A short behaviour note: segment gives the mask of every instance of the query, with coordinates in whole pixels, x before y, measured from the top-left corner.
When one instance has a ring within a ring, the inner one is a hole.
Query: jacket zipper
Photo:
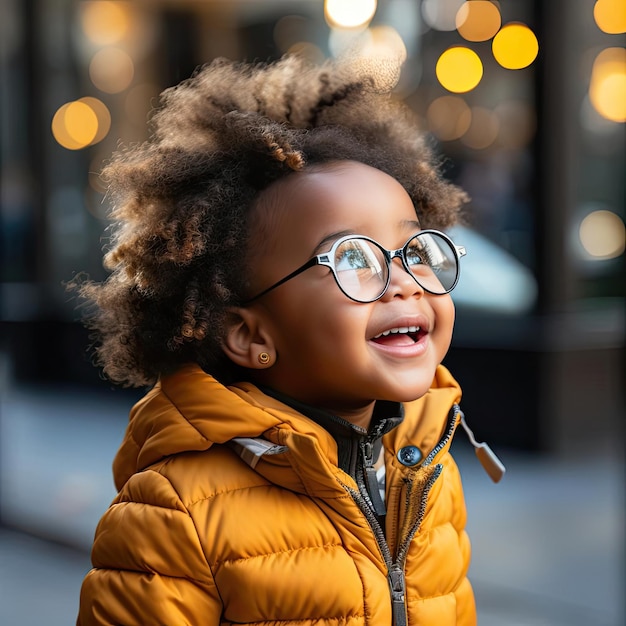
[[[386,511],[385,503],[383,499],[380,495],[378,482],[374,465],[373,451],[374,445],[371,438],[360,443],[361,456],[363,462],[361,467],[357,469],[356,481],[360,492],[379,518],[385,517]]]
[[[404,572],[401,566],[394,562],[387,542],[379,522],[370,506],[360,492],[342,483],[343,486],[353,499],[366,518],[374,534],[376,542],[388,570],[387,574],[392,603],[393,621],[394,626],[406,626],[407,622],[406,613]]]
[[[401,540],[395,561],[392,556],[381,526],[371,506],[360,492],[347,485],[341,484],[350,495],[366,518],[373,532],[377,544],[388,571],[387,575],[392,605],[393,626],[407,626],[408,621],[406,603],[406,585],[404,568],[410,544],[421,524],[425,513],[428,496],[432,487],[442,471],[443,466],[437,465],[425,485],[420,500],[420,505],[416,519],[409,531]],[[458,406],[454,405],[444,436],[420,466],[425,467],[431,464],[436,455],[445,447],[455,431],[457,419],[460,410]],[[413,480],[408,480],[406,500],[408,504],[412,495],[414,484]]]
[[[404,568],[410,542],[419,528],[423,519],[430,490],[441,472],[441,465],[436,470],[427,482],[422,493],[418,515],[413,525],[402,542],[395,562],[392,555],[379,522],[371,508],[363,496],[356,490],[344,484],[343,486],[353,499],[366,518],[372,529],[378,546],[388,571],[387,575],[392,603],[393,626],[407,626],[405,573]],[[410,498],[414,482],[408,481],[407,501]]]
[[[433,485],[440,475],[443,469],[442,465],[437,465],[425,485],[421,496],[420,505],[416,521],[399,545],[397,555],[397,562],[401,562],[404,567],[410,544],[422,521],[425,513],[428,496]],[[413,486],[412,480],[409,488],[407,491],[407,501]]]
[[[457,419],[461,412],[460,407],[456,404],[454,404],[449,415],[448,420],[447,427],[443,437],[439,442],[432,450],[423,462],[422,467],[430,465],[436,456],[447,444],[456,430]]]

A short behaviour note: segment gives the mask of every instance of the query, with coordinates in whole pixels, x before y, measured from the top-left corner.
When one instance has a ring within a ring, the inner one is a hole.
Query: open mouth
[[[410,326],[406,327],[399,327],[386,330],[371,339],[376,343],[387,345],[408,345],[418,342],[426,333],[418,326]]]

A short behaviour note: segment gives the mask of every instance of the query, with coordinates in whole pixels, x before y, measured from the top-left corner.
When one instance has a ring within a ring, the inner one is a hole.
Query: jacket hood
[[[222,444],[237,438],[251,438],[262,437],[283,444],[287,432],[303,436],[299,439],[318,446],[331,463],[337,464],[337,448],[333,437],[318,424],[277,400],[263,393],[251,383],[241,383],[226,387],[195,365],[188,365],[174,374],[162,378],[132,409],[126,433],[113,463],[113,471],[116,488],[120,489],[132,475],[166,457],[180,453],[205,451],[215,444]],[[409,442],[425,450],[435,445],[441,436],[450,408],[460,401],[461,393],[458,384],[445,367],[439,366],[429,392],[421,398],[405,405],[405,421],[385,437],[386,444],[394,447],[404,445]]]

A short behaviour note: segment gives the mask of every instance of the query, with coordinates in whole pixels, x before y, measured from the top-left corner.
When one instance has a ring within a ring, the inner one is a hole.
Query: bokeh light
[[[129,28],[129,11],[127,2],[115,1],[94,0],[80,3],[82,28],[85,34],[91,42],[97,45],[110,45],[118,42],[123,39]]]
[[[452,31],[456,29],[456,16],[459,10],[464,3],[464,0],[424,0],[422,4],[422,15],[425,23],[433,29],[441,31]]]
[[[467,131],[461,138],[461,142],[465,145],[476,150],[484,150],[493,144],[498,137],[500,124],[497,115],[492,111],[484,107],[476,107],[471,108],[471,123]]]
[[[466,102],[459,96],[441,96],[433,101],[427,109],[426,118],[429,130],[439,139],[443,141],[450,141],[458,139],[469,129],[471,121],[471,113],[470,108]]]
[[[107,135],[111,126],[111,115],[109,110],[105,104],[97,98],[91,97],[83,97],[77,101],[90,107],[95,114],[97,119],[98,125],[97,132],[89,144],[92,145],[101,142]]]
[[[128,53],[121,48],[111,47],[106,47],[95,53],[89,66],[89,75],[94,85],[103,92],[112,94],[121,92],[127,88],[132,82],[134,75],[134,64],[132,59]]]
[[[537,38],[533,32],[529,27],[521,23],[513,22],[503,26],[493,39],[492,48],[493,54],[497,62],[504,68],[515,70],[522,69],[528,66],[534,61],[537,56],[539,48]]]
[[[469,41],[476,42],[485,41],[495,36],[501,25],[501,17],[498,7],[492,2],[485,0],[471,0],[463,3],[456,15],[455,21],[456,27],[460,35],[465,39]]]
[[[590,100],[593,106],[602,117],[614,122],[626,122],[626,48],[613,47],[602,50],[597,56],[593,64],[589,92]]]
[[[598,0],[594,6],[594,18],[597,25],[603,32],[610,34],[618,34],[626,32],[626,2],[623,0]]]
[[[393,89],[398,83],[401,67],[407,57],[407,51],[404,42],[399,34],[392,26],[379,26],[359,31],[331,28],[329,39],[329,49],[334,56],[340,57],[347,52],[348,56],[344,60],[353,66],[354,71],[374,71],[378,89]]]
[[[53,118],[51,126],[53,135],[57,142],[66,149],[73,150],[77,150],[90,145],[95,138],[98,132],[98,118],[95,112],[86,102],[74,101],[63,105],[58,109]]]
[[[475,88],[479,83],[483,74],[483,65],[477,53],[470,49],[462,46],[456,46],[448,49],[442,53],[437,62],[436,67],[436,74],[439,81],[444,88],[454,93],[462,93],[467,92]]]
[[[369,29],[369,37],[364,43],[360,52],[363,56],[370,57],[391,58],[398,59],[403,63],[407,57],[407,51],[404,42],[399,34],[393,27],[382,25]]]
[[[96,114],[93,110],[87,103],[78,101],[70,102],[65,110],[64,115],[64,121],[66,130],[69,136],[80,145],[85,146],[90,145],[97,135],[98,127],[98,119]]]
[[[313,43],[306,41],[295,43],[287,49],[287,54],[303,58],[314,64],[322,64],[326,57],[320,47]]]
[[[354,28],[366,25],[370,22],[376,12],[377,4],[377,0],[325,0],[325,16],[328,23],[333,27],[346,28]]]
[[[626,228],[621,218],[610,210],[598,210],[590,213],[582,220],[579,229],[579,237],[584,250],[592,257],[598,260],[605,260],[618,257],[624,253],[626,242]]]

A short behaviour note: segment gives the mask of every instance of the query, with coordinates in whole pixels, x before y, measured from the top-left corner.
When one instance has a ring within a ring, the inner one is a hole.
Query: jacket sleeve
[[[132,476],[98,524],[92,552],[93,569],[87,574],[81,589],[77,626],[168,624],[185,625],[205,624],[209,626],[219,625],[222,605],[192,518],[168,479],[155,471],[148,470]]]

